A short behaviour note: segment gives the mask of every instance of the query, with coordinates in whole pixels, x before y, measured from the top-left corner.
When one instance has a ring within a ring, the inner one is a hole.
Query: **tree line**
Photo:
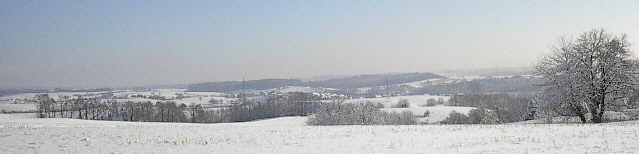
[[[63,97],[57,100],[51,98],[46,94],[36,94],[38,118],[72,118],[92,120],[136,121],[137,122],[172,122],[205,123],[242,122],[260,119],[287,116],[304,116],[315,112],[321,101],[312,101],[312,94],[300,93],[290,93],[283,95],[275,95],[271,96],[264,102],[258,102],[248,101],[225,108],[208,108],[201,104],[191,104],[189,105],[177,103],[171,101],[143,102],[131,102],[133,101],[120,102],[113,100],[104,100],[93,98],[77,98]]]

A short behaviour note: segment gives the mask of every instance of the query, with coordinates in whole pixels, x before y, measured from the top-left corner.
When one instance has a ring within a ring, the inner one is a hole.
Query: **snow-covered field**
[[[34,104],[1,104],[0,102],[0,111],[12,112],[13,111],[33,111],[37,109],[36,105]]]
[[[468,114],[474,107],[445,106],[441,105],[433,106],[424,106],[427,104],[427,100],[432,99],[439,99],[448,100],[451,98],[448,96],[424,95],[410,95],[406,96],[383,97],[377,98],[364,98],[352,99],[346,100],[347,103],[368,102],[376,103],[380,103],[384,105],[383,111],[394,112],[411,111],[414,115],[419,116],[423,115],[425,111],[429,111],[429,117],[422,117],[418,118],[418,121],[424,123],[434,123],[439,122],[447,118],[452,111],[456,111],[461,113]],[[394,108],[394,107],[400,99],[407,99],[410,105],[408,108]]]
[[[175,102],[181,104],[208,104],[211,99],[219,100],[222,102],[235,101],[239,99],[235,98],[229,98],[223,97],[228,94],[216,92],[186,92],[186,89],[152,89],[148,91],[130,91],[130,90],[114,93],[114,96],[119,97],[126,97],[123,99],[115,99],[118,101],[123,102],[127,101],[140,102],[145,102],[149,101],[154,102],[160,101],[156,99],[133,97],[134,96],[139,95],[147,97],[154,96],[160,96],[165,98],[169,101]],[[177,100],[178,94],[183,96],[185,98],[178,99]]]
[[[79,120],[73,119],[36,119],[24,114],[0,114],[0,153],[639,153],[639,121],[587,125],[579,124],[544,124],[490,125],[423,125],[401,126],[305,126],[305,117],[288,117],[264,120],[253,122],[226,124],[189,124],[167,123],[147,123]]]
[[[309,126],[305,124],[307,117],[286,117],[239,123],[208,124],[170,123],[153,123],[81,120],[75,119],[42,119],[34,118],[34,114],[0,114],[0,153],[639,153],[639,121],[598,124],[529,124],[524,122],[500,125],[422,125],[400,126]],[[384,111],[398,112],[409,110],[418,116],[427,110],[431,116],[418,119],[422,122],[432,123],[445,119],[452,110],[467,114],[473,107],[431,106],[424,106],[429,98],[449,100],[449,96],[413,95],[378,98],[365,98],[345,100],[350,103],[363,102],[367,101],[384,104]],[[131,95],[162,96],[172,100],[179,94],[188,98],[173,100],[179,103],[189,103],[205,104],[211,99],[232,100],[237,98],[224,98],[224,93],[186,92],[182,89],[161,89],[149,91],[115,91],[114,96],[121,97],[126,96],[126,100],[146,101],[152,99],[144,98],[131,98]],[[9,96],[0,97],[0,109],[8,111],[26,111],[36,109],[33,103],[19,103],[15,104],[16,100],[32,99],[35,94],[21,94]],[[410,104],[409,108],[391,108],[401,99],[407,99]],[[54,99],[60,95],[94,95],[86,93],[57,93],[52,95]],[[309,90],[303,87],[287,87],[284,91]]]

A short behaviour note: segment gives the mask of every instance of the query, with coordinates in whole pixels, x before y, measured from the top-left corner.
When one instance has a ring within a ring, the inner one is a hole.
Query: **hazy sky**
[[[593,28],[604,28],[616,34],[627,33],[632,44],[639,45],[639,1],[394,1],[237,1],[50,1],[0,0],[0,87],[108,87],[234,80],[272,78],[297,78],[324,75],[349,75],[394,72],[425,72],[452,69],[459,69],[531,66],[560,35],[573,36]],[[635,52],[639,49],[633,46]]]

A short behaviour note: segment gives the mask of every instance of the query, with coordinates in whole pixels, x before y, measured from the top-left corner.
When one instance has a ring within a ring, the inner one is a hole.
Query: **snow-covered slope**
[[[550,124],[492,125],[424,125],[402,126],[307,126],[303,124],[303,117],[280,118],[253,122],[226,124],[189,124],[167,123],[147,123],[79,120],[71,119],[34,119],[22,114],[6,115],[0,113],[0,153],[544,153],[636,153],[639,146],[639,122],[629,122],[585,125],[579,124]]]

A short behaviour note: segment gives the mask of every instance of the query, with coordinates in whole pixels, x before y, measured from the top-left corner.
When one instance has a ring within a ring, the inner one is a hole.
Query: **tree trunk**
[[[586,113],[582,107],[580,106],[573,106],[572,111],[579,117],[583,124],[584,123],[588,123],[588,121],[586,117],[585,118],[585,113]]]
[[[590,105],[591,120],[592,123],[602,123],[603,121],[602,117],[604,111],[605,97],[601,97],[601,98],[596,99],[596,103],[592,105]]]
[[[578,112],[578,115],[580,119],[582,122],[583,123],[587,123],[588,122],[584,114],[582,113],[584,112],[580,112],[579,114]]]
[[[601,117],[598,111],[599,111],[599,106],[597,105],[591,105],[589,110],[591,115],[591,117],[590,122],[595,123],[600,123],[602,122]]]
[[[60,112],[61,118],[64,118],[64,113],[63,115],[64,108],[62,104],[60,104]]]
[[[601,123],[602,121],[601,115],[600,117],[599,114],[595,113],[594,113],[591,119],[592,122],[595,123]]]

